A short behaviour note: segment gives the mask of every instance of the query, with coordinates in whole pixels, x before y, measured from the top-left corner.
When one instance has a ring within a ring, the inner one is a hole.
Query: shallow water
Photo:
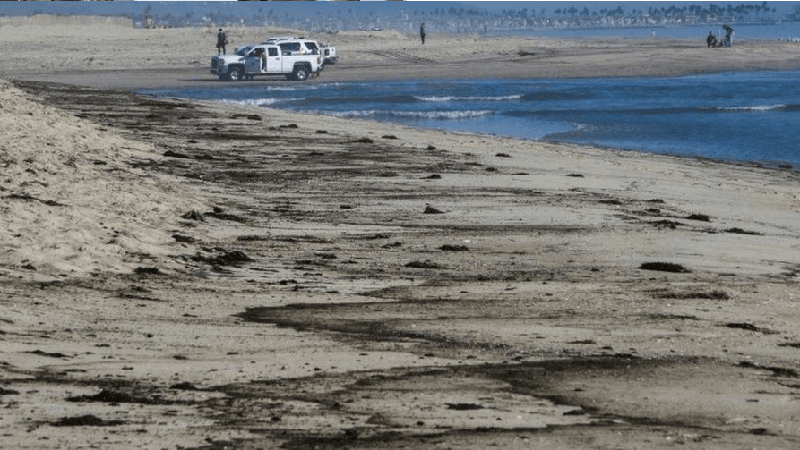
[[[664,154],[800,167],[800,72],[753,72],[674,77],[465,81],[419,81],[308,83],[302,84],[277,81],[270,83],[227,83],[220,89],[143,90],[149,95],[205,99],[404,124],[416,127],[507,136],[529,139],[586,144]]]

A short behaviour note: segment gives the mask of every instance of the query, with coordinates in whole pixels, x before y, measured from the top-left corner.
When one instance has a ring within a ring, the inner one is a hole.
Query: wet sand
[[[132,68],[93,72],[80,83],[69,72],[46,74],[18,71],[2,89],[3,143],[0,188],[5,248],[0,255],[0,382],[5,446],[17,448],[107,447],[112,448],[487,448],[663,448],[795,448],[800,444],[797,303],[800,196],[796,171],[433,131],[256,108],[143,98],[117,88],[192,82],[194,75]],[[326,70],[320,81],[358,72],[344,63]],[[764,62],[754,51],[752,68]]]

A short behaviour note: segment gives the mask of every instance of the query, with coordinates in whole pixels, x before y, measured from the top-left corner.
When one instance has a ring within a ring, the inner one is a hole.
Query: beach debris
[[[424,179],[442,179],[442,176],[439,174],[433,174],[423,178]]]
[[[800,343],[781,343],[777,345],[780,347],[789,347],[796,348],[800,349]]]
[[[248,256],[243,252],[239,250],[235,250],[233,251],[224,251],[219,256],[209,257],[198,254],[191,258],[192,260],[218,266],[237,266],[243,263],[253,261],[253,259]]]
[[[242,242],[266,241],[270,241],[271,237],[270,235],[239,235],[241,236],[237,236],[236,240]]]
[[[443,251],[466,251],[470,250],[466,246],[462,245],[455,245],[445,244],[438,248]]]
[[[662,227],[672,229],[676,229],[677,226],[683,226],[683,224],[679,222],[667,220],[666,219],[662,220],[651,222],[649,222],[657,227],[662,228]]]
[[[403,243],[395,241],[397,242],[388,243],[381,246],[381,248],[385,249],[396,248],[402,246],[402,244]]]
[[[761,233],[748,231],[742,229],[737,227],[732,227],[734,228],[729,228],[724,230],[725,233],[737,234],[746,235],[761,235]]]
[[[174,390],[182,390],[191,391],[202,390],[195,385],[189,382],[183,382],[175,384],[174,384],[169,387],[169,389]]]
[[[15,390],[10,389],[6,389],[1,386],[0,387],[0,395],[19,395],[19,392]]]
[[[104,420],[91,414],[86,415],[84,415],[73,417],[64,417],[56,421],[50,424],[58,427],[63,426],[116,426],[126,423],[121,420]]]
[[[162,275],[161,270],[155,267],[138,267],[134,268],[134,273],[138,275]]]
[[[569,177],[580,178],[584,178],[584,175],[577,173],[573,173],[566,175]],[[601,204],[603,202],[605,202],[601,200]]]
[[[290,129],[297,129],[299,126],[295,123],[290,123],[292,124],[279,125],[279,128]]]
[[[366,143],[370,144],[375,142],[371,139],[367,137],[363,137],[353,141],[356,143]]]
[[[260,121],[262,121],[262,116],[257,114],[249,114],[245,117],[249,120]]]
[[[57,202],[53,200],[43,200],[33,196],[27,193],[13,193],[2,198],[7,199],[13,199],[31,201],[37,201],[42,203],[48,206],[57,206],[62,207],[67,205],[65,205]]]
[[[792,369],[785,368],[772,366],[766,366],[755,363],[748,361],[743,361],[738,364],[739,367],[748,368],[759,370],[767,370],[772,371],[774,377],[795,378],[800,378],[800,374],[796,371]]]
[[[215,206],[212,211],[204,213],[203,216],[206,217],[212,217],[221,220],[226,220],[241,223],[248,222],[246,218],[232,214],[226,213],[224,208],[217,206]]]
[[[172,234],[173,240],[174,238],[176,242],[187,243],[192,243],[196,242],[196,239],[190,236],[187,236],[179,234]]]
[[[170,150],[168,150],[162,155],[166,157],[177,158],[188,158],[190,157],[185,154],[181,153]]]
[[[434,208],[429,205],[427,205],[426,208],[423,213],[426,214],[444,214],[444,212],[436,208]]]
[[[349,438],[352,439],[357,439],[360,434],[362,433],[360,429],[356,428],[349,428],[351,429],[347,429],[343,430],[344,435]]]
[[[329,132],[326,130],[316,130],[315,133],[318,134],[326,134]]]
[[[102,388],[98,394],[92,395],[87,395],[69,396],[66,400],[70,402],[85,403],[93,402],[108,403],[132,403],[151,404],[166,403],[152,396],[140,395],[136,395],[129,393]]]
[[[780,334],[768,328],[758,327],[752,324],[744,322],[734,322],[725,324],[725,327],[730,328],[737,329],[741,329],[760,333],[765,334]]]
[[[500,152],[502,153],[496,153],[495,157],[506,158],[511,158],[511,156],[509,154]]]
[[[381,136],[383,139],[392,140],[397,140],[398,138],[397,136],[393,135],[387,135],[389,134]]]
[[[187,219],[198,221],[205,221],[203,214],[194,209],[182,216],[182,218]]]
[[[428,145],[426,148],[426,150],[434,150],[438,149],[436,147],[432,145]]]
[[[493,167],[488,167],[484,170],[487,172],[497,172],[498,170],[497,168]]]
[[[482,405],[474,403],[447,403],[449,409],[461,411],[473,410],[484,409]]]
[[[391,235],[387,233],[376,233],[372,234],[368,234],[360,238],[366,240],[370,240],[387,239],[391,237]]]
[[[691,271],[679,264],[663,262],[646,262],[641,264],[640,269],[644,270],[657,271],[669,272],[676,273],[691,273]]]
[[[691,220],[707,222],[711,222],[711,220],[710,216],[703,214],[691,214],[690,216],[686,217],[686,220]]]
[[[417,260],[409,262],[404,266],[407,268],[411,268],[432,269],[437,269],[441,268],[439,265],[428,260],[422,261]]]
[[[56,358],[65,358],[69,357],[69,356],[63,353],[57,352],[44,352],[40,350],[36,350],[32,351],[24,352],[26,353],[49,357]]]
[[[670,292],[656,293],[655,297],[665,299],[679,299],[683,300],[688,299],[696,299],[719,300],[727,300],[731,297],[726,292],[720,291],[714,291],[710,292],[692,292],[676,293]]]

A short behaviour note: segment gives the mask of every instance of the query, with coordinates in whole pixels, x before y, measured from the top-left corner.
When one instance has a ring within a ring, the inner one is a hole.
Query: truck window
[[[298,52],[300,49],[300,43],[298,42],[293,42],[289,43],[283,43],[279,44],[282,53],[285,54],[288,52]]]
[[[278,56],[278,49],[274,47],[270,47],[268,50],[269,52],[269,56]]]

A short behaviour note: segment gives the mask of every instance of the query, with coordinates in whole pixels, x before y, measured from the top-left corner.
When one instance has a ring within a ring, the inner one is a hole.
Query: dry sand
[[[205,83],[225,88],[204,69],[213,37],[198,30],[131,30],[98,20],[89,42],[65,19],[39,18],[40,23],[0,22],[6,80],[0,86],[0,207],[2,211],[0,262],[0,424],[3,448],[483,448],[798,448],[800,444],[799,316],[800,182],[795,171],[450,133],[252,108],[143,98],[115,88]],[[626,75],[800,66],[796,44],[751,43],[728,50],[708,50],[696,43],[591,42],[535,40],[430,39],[424,50],[402,35],[343,34],[322,38],[339,47],[342,63],[326,70],[320,80],[401,76],[490,76],[477,68],[507,60],[492,76]],[[235,45],[287,30],[232,30]]]

